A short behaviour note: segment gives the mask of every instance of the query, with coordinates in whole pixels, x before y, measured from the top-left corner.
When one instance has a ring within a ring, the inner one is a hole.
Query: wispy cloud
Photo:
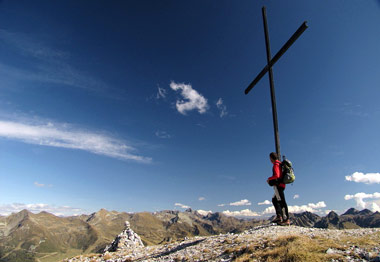
[[[238,201],[227,204],[218,204],[219,207],[223,207],[228,205],[231,206],[250,206],[251,204],[251,202],[249,200],[245,199]]]
[[[68,58],[68,53],[50,48],[42,43],[37,41],[25,34],[12,32],[6,30],[0,29],[0,41],[4,42],[11,48],[18,52],[22,55],[29,57],[33,57],[42,60],[46,60],[50,61],[56,59]]]
[[[268,205],[273,204],[268,200],[263,201],[265,202],[259,202],[258,205]]]
[[[345,179],[348,181],[352,181],[358,183],[373,184],[378,183],[376,184],[380,184],[380,173],[369,173],[365,174],[360,172],[356,172],[349,176],[345,176]]]
[[[361,192],[362,193],[357,193],[354,195],[345,195],[344,199],[347,200],[352,200],[352,199],[356,201],[356,205],[361,208],[368,208],[377,209],[378,207],[378,205],[374,202],[365,202],[364,199],[380,199],[380,193],[376,192],[372,194],[369,194]]]
[[[86,214],[90,213],[83,209],[67,206],[57,206],[46,204],[41,203],[35,204],[31,204],[16,203],[12,204],[0,205],[0,215],[6,216],[15,213],[19,212],[25,209],[29,211],[34,213],[38,213],[43,211],[48,212],[57,216],[70,216],[77,215]]]
[[[180,203],[176,203],[173,205],[178,206],[181,208],[186,209],[190,208],[191,207]]]
[[[83,150],[92,153],[106,156],[123,160],[130,160],[145,163],[151,162],[151,158],[138,155],[132,153],[137,150],[121,140],[108,136],[104,134],[76,129],[67,124],[62,124],[49,122],[45,123],[22,122],[6,121],[0,120],[0,137],[7,139],[20,141],[25,143],[46,146]]]
[[[306,205],[297,206],[297,205],[292,206],[288,206],[288,211],[292,213],[299,213],[308,211],[309,212],[319,212],[322,208],[326,207],[326,205],[324,201],[321,201],[315,204],[313,203],[310,203]],[[275,213],[275,210],[273,206],[266,208],[263,212],[263,214],[270,214]]]
[[[29,81],[70,86],[77,87],[97,92],[111,89],[104,82],[89,75],[74,67],[69,63],[70,55],[66,52],[52,48],[42,42],[40,42],[27,34],[11,32],[4,30],[0,30],[0,42],[14,55],[24,58],[25,62],[15,66],[11,64],[4,64],[4,62],[0,64],[0,73],[2,76],[17,82],[22,81]]]
[[[156,95],[156,99],[162,99],[166,98],[167,93],[166,89],[159,87],[158,86],[158,90]]]
[[[222,98],[219,98],[216,104],[216,105],[220,112],[220,118],[222,118],[228,114],[227,108],[223,103],[223,102]]]
[[[361,118],[367,118],[374,114],[374,112],[370,110],[364,105],[364,106],[360,104],[349,102],[344,102],[346,103],[333,105],[332,107],[325,108],[324,110],[335,113],[341,114],[352,117]]]
[[[196,110],[201,114],[205,113],[207,111],[208,107],[207,99],[196,91],[197,90],[193,89],[191,85],[188,85],[181,83],[170,82],[170,88],[176,91],[180,90],[182,97],[186,100],[177,100],[176,103],[176,107],[179,113],[186,115],[186,112],[194,110]]]
[[[296,193],[293,197],[293,199],[298,199],[299,197],[298,193],[297,195]]]
[[[198,200],[200,201],[204,201],[205,199],[205,197],[199,197]]]
[[[155,133],[156,136],[163,139],[168,139],[172,137],[165,131],[163,131],[157,130]]]
[[[345,114],[358,117],[368,117],[369,115],[369,113],[364,111],[363,106],[359,104],[354,104],[347,102],[349,103],[344,103],[339,109],[339,111],[343,112]]]
[[[85,89],[96,92],[102,92],[109,87],[103,82],[77,70],[66,64],[52,65],[37,65],[34,69],[30,69],[15,67],[1,63],[0,62],[1,75],[10,78],[14,81],[18,82],[22,81],[27,82],[37,82],[51,84],[63,85]]]
[[[34,182],[34,185],[37,187],[52,187],[51,183],[50,185],[49,183],[48,185],[36,182]]]
[[[237,211],[231,211],[227,210],[222,212],[224,214],[228,216],[239,217],[255,217],[260,216],[260,214],[249,209],[243,209],[245,210]]]
[[[251,205],[251,202],[249,200],[245,199],[235,202],[229,204],[232,206],[247,206]]]

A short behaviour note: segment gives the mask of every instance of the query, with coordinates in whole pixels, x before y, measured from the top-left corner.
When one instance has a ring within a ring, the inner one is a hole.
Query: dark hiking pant
[[[277,216],[282,217],[284,220],[289,219],[288,208],[285,198],[284,191],[285,189],[279,186],[275,186],[277,185],[273,186],[275,193],[272,199],[272,202],[275,208]]]

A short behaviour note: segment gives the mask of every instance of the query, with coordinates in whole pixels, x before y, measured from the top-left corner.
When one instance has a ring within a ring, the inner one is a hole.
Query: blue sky
[[[271,174],[270,152],[275,151],[268,79],[267,74],[247,96],[244,90],[266,63],[261,7],[266,4],[272,52],[273,56],[306,19],[309,27],[273,68],[278,110],[281,150],[294,164],[297,180],[285,190],[291,212],[311,211],[323,214],[331,210],[342,212],[351,207],[380,210],[380,164],[379,160],[380,78],[380,1],[331,1],[328,6],[321,1],[300,1],[186,1],[0,1],[0,214],[4,215],[26,208],[35,212],[45,210],[60,215],[87,213],[104,209],[132,212],[191,208],[197,210],[220,212],[235,216],[260,216],[272,214],[271,199],[273,191],[265,182]]]

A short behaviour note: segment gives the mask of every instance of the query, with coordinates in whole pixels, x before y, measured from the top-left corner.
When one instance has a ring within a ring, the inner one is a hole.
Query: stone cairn
[[[111,244],[104,249],[104,252],[112,252],[119,251],[127,249],[133,249],[137,247],[144,247],[144,245],[141,240],[137,233],[134,232],[130,227],[130,223],[127,221],[125,221],[125,228],[115,239]]]

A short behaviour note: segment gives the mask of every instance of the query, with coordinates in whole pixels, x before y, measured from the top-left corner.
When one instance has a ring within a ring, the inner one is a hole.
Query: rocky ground
[[[355,229],[337,230],[297,227],[298,226],[280,226],[264,225],[246,231],[240,234],[224,234],[207,237],[196,237],[179,242],[162,245],[144,247],[140,246],[124,248],[120,248],[115,252],[106,252],[102,254],[84,255],[69,259],[65,259],[64,262],[98,262],[102,261],[111,262],[138,261],[335,261],[380,261],[380,228],[366,229]]]

